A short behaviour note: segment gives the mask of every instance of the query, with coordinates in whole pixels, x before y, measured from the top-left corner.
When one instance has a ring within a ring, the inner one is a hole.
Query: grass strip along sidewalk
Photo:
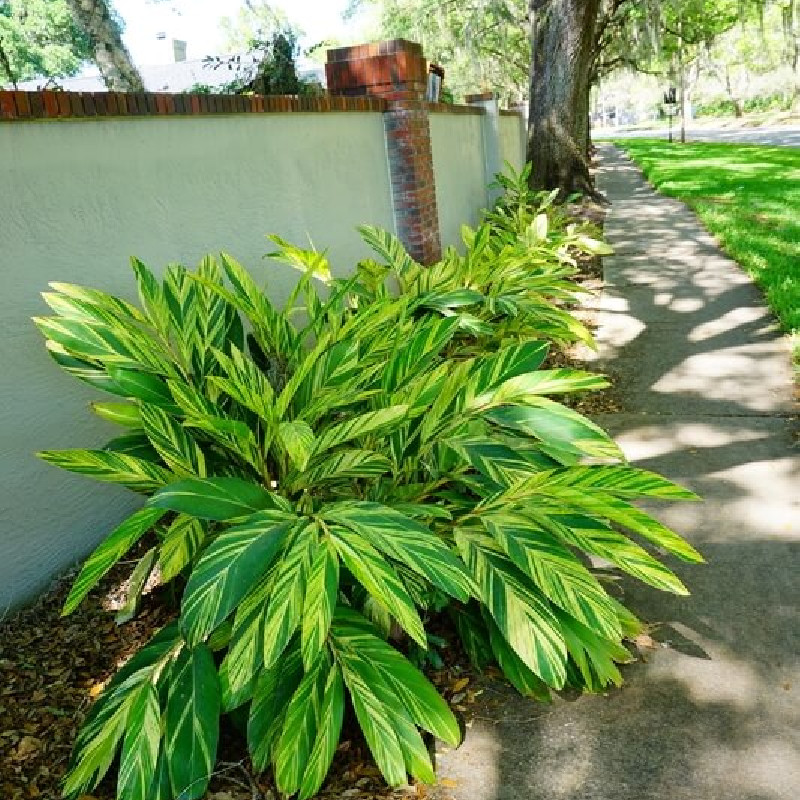
[[[718,239],[723,249],[743,267],[763,290],[768,303],[787,332],[793,333],[795,358],[800,366],[800,149],[790,147],[707,143],[680,145],[654,140],[621,140],[614,142],[624,148],[658,190],[687,204]]]

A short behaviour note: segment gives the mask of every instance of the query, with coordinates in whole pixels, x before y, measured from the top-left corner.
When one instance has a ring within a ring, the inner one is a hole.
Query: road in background
[[[748,129],[716,128],[687,128],[687,141],[731,143],[743,143],[800,147],[800,126],[779,126],[777,127]],[[594,140],[633,138],[647,138],[668,139],[668,132],[666,128],[659,129],[628,131],[617,129],[593,129],[592,136]],[[680,129],[676,127],[673,131],[673,137],[677,141],[680,135]]]

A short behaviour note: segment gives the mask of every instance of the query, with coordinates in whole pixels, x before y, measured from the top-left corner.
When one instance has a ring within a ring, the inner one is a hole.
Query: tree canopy
[[[65,77],[76,74],[83,62],[91,58],[90,42],[84,32],[76,25],[66,0],[0,0],[0,84],[27,80],[39,76]]]

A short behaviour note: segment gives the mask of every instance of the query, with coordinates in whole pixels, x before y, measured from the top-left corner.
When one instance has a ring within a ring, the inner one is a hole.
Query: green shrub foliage
[[[565,307],[576,295],[573,253],[604,250],[549,205],[553,198],[527,194],[523,175],[505,179],[506,197],[476,230],[464,229],[465,255],[450,250],[431,268],[416,264],[393,236],[368,227],[361,234],[376,253],[345,280],[332,278],[326,257],[275,238],[277,257],[300,269],[300,281],[284,309],[277,309],[251,275],[229,255],[205,258],[195,271],[171,264],[160,282],[143,263],[133,260],[141,307],[96,290],[58,283],[44,296],[55,315],[35,320],[59,366],[110,396],[92,409],[123,428],[104,448],[41,452],[46,462],[144,494],[144,506],[119,525],[84,563],[63,611],[72,612],[110,568],[148,533],[154,544],[134,570],[125,616],[134,614],[137,598],[153,569],[182,592],[180,615],[128,661],[93,705],[78,736],[64,786],[68,798],[91,790],[116,762],[119,800],[190,800],[203,796],[214,768],[221,715],[237,710],[246,721],[247,743],[254,767],[273,770],[279,791],[308,799],[320,788],[330,767],[348,703],[388,784],[435,779],[421,730],[457,746],[462,734],[449,706],[403,652],[428,648],[427,615],[448,606],[467,652],[479,667],[494,660],[521,693],[543,699],[568,684],[592,691],[621,682],[617,664],[629,659],[622,640],[637,630],[636,618],[608,593],[586,556],[598,557],[662,591],[687,592],[676,576],[629,536],[633,534],[686,561],[701,561],[696,550],[630,501],[640,498],[693,499],[692,493],[654,474],[628,466],[614,441],[599,426],[552,398],[606,386],[601,375],[543,367],[550,345],[590,339]]]

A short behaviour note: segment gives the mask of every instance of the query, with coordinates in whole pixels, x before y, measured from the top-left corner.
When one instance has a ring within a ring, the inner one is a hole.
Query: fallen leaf
[[[450,689],[455,693],[459,692],[466,688],[470,681],[469,677],[464,677],[454,682]]]
[[[39,751],[41,744],[41,740],[32,736],[25,736],[20,740],[13,758],[19,761],[27,759]]]

